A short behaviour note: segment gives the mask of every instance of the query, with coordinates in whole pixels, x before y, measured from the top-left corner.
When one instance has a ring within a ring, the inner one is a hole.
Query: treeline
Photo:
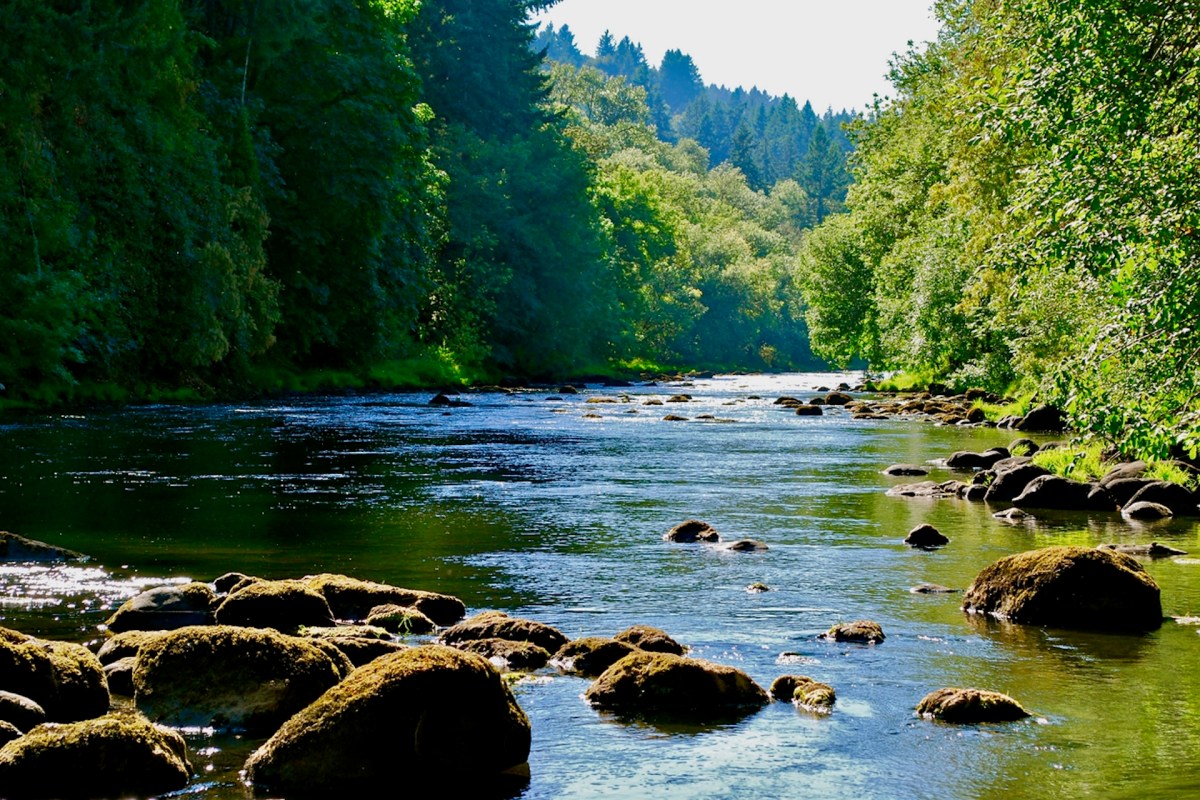
[[[951,381],[1035,393],[1068,409],[1075,423],[1130,452],[1150,456],[1195,454],[1200,443],[1200,364],[1200,235],[1200,5],[1194,2],[1102,0],[947,0],[936,5],[943,28],[936,43],[897,58],[894,67],[895,100],[878,105],[858,130],[848,214],[829,219],[808,237],[801,257],[814,350],[836,363],[860,356],[879,368],[900,368]]]
[[[813,200],[796,175],[761,192],[736,168],[709,169],[711,154],[693,141],[659,142],[647,93],[626,83],[560,69],[549,81],[527,15],[546,3],[523,0],[118,0],[14,0],[0,9],[0,228],[0,398],[38,403],[92,397],[149,397],[182,390],[205,397],[291,383],[306,375],[348,376],[384,384],[457,378],[548,377],[639,364],[740,367],[810,365],[792,267],[798,232],[813,219]],[[597,117],[587,110],[586,92],[617,98],[615,109]]]

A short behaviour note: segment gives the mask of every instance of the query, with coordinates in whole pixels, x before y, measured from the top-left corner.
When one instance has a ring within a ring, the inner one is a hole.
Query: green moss
[[[465,614],[465,604],[457,598],[447,595],[392,586],[358,579],[343,575],[326,573],[302,578],[306,584],[324,596],[336,618],[344,620],[364,620],[374,607],[390,604],[415,608],[438,625],[450,625],[462,619]]]
[[[948,688],[934,691],[924,697],[916,708],[918,715],[931,719],[954,723],[1007,722],[1029,717],[1030,713],[1011,697],[998,692],[972,689]]]
[[[585,698],[597,707],[630,713],[679,715],[707,717],[760,706],[768,701],[767,693],[743,672],[732,667],[670,654],[639,651],[622,658],[606,670],[586,691]]]
[[[71,643],[39,640],[11,630],[0,628],[0,684],[4,689],[31,699],[43,707],[49,720],[67,722],[99,716],[109,709],[110,698],[102,666],[97,658],[83,646]]]

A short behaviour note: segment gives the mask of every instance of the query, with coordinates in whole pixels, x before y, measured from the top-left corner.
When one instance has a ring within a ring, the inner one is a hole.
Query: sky
[[[788,93],[800,103],[809,100],[817,111],[867,108],[874,94],[892,94],[886,75],[891,54],[907,49],[909,40],[920,43],[936,38],[937,27],[930,12],[930,0],[670,0],[564,0],[533,19],[539,23],[568,24],[582,53],[593,56],[598,39],[607,28],[619,41],[624,35],[641,44],[649,64],[657,68],[666,49],[678,49],[692,56],[704,82],[749,89],[754,86],[776,96]]]

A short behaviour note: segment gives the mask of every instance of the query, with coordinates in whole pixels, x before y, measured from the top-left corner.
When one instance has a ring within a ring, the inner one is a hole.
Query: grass
[[[932,372],[899,372],[874,382],[878,390],[886,392],[909,392],[925,390],[932,383],[936,381]]]
[[[997,422],[1008,416],[1024,417],[1033,407],[1033,393],[1018,396],[1013,402],[1000,404],[990,403],[979,399],[973,403],[973,407],[982,409],[989,420]]]
[[[1191,490],[1196,490],[1200,485],[1200,475],[1186,471],[1176,464],[1171,462],[1154,462],[1149,465],[1145,477],[1152,480],[1166,481],[1184,486]]]
[[[1033,457],[1033,463],[1044,468],[1057,475],[1077,481],[1095,481],[1102,477],[1112,465],[1102,459],[1102,446],[1097,443],[1075,447],[1059,448],[1036,452]]]

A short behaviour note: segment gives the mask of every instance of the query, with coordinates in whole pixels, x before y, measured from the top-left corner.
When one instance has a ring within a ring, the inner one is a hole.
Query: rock
[[[845,405],[851,402],[854,399],[849,395],[842,392],[835,391],[827,394],[825,397],[826,404],[831,405]]]
[[[1133,556],[1141,556],[1153,558],[1160,558],[1187,555],[1186,551],[1173,548],[1153,541],[1150,545],[1128,544],[1118,544],[1110,543],[1100,545],[1100,549],[1112,551]]]
[[[898,484],[887,491],[887,495],[891,496],[914,497],[924,497],[938,499],[960,497],[968,485],[960,481],[951,481],[941,482],[927,481],[910,484]]]
[[[446,630],[440,637],[443,644],[454,645],[461,642],[478,639],[496,638],[533,643],[550,653],[557,652],[569,639],[554,627],[531,620],[511,617],[501,611],[487,611],[476,615]]]
[[[1014,699],[998,692],[958,688],[945,688],[930,693],[921,700],[916,709],[918,715],[928,719],[964,724],[1013,721],[1029,717],[1029,713]]]
[[[455,648],[481,656],[503,671],[531,671],[543,668],[549,661],[552,655],[546,649],[530,642],[498,638],[485,638],[462,641],[454,644]]]
[[[884,640],[885,636],[880,625],[876,622],[865,620],[860,620],[847,623],[836,624],[818,637],[827,641],[842,642],[848,642],[868,644],[877,644]]]
[[[1130,504],[1133,497],[1146,486],[1150,485],[1153,481],[1140,478],[1118,478],[1102,484],[1119,507],[1124,507]]]
[[[807,401],[807,405],[814,406],[819,406],[826,405],[826,402],[824,398],[819,396],[811,398]]]
[[[936,584],[931,584],[926,583],[909,588],[910,593],[919,594],[943,594],[958,593],[960,590]]]
[[[432,645],[413,648],[377,660],[359,669],[288,721],[246,761],[247,779],[261,791],[284,796],[369,797],[406,776],[428,775],[451,781],[456,788],[494,779],[503,772],[523,765],[528,758],[531,739],[529,721],[496,670],[481,657],[442,646]]]
[[[171,630],[193,625],[211,624],[213,617],[212,613],[217,603],[216,594],[208,584],[196,582],[158,587],[143,592],[126,601],[106,622],[107,629],[114,633],[132,630]]]
[[[143,645],[166,634],[168,631],[150,631],[132,630],[119,633],[105,641],[96,653],[97,657],[102,665],[107,665],[124,658],[137,655]]]
[[[904,543],[912,547],[929,549],[944,546],[951,541],[933,526],[928,524],[922,524],[913,528],[904,539]]]
[[[1072,481],[1056,475],[1042,475],[1029,482],[1022,493],[1012,499],[1012,503],[1019,508],[1051,509],[1080,511],[1095,510],[1115,510],[1115,505],[1101,487],[1094,484]],[[1094,494],[1093,489],[1098,489],[1103,495]]]
[[[676,422],[689,421],[689,418],[682,416],[673,414],[669,414],[663,417],[663,421],[672,422]]]
[[[682,656],[686,652],[686,648],[661,629],[645,625],[634,625],[618,633],[613,637],[617,640],[628,643],[641,650],[649,652],[659,652]]]
[[[83,646],[72,643],[40,640],[7,628],[0,628],[0,684],[5,690],[32,700],[43,708],[49,721],[70,722],[100,716],[108,711],[110,698],[102,666],[96,657]]]
[[[263,580],[238,572],[230,572],[224,574],[213,581],[212,584],[213,588],[218,595],[224,595],[229,593],[236,587],[246,581],[254,581]]]
[[[325,597],[335,618],[342,620],[363,620],[377,605],[390,604],[415,608],[439,626],[452,625],[465,617],[466,605],[456,597],[432,592],[408,589],[375,582],[361,580],[338,574],[318,574],[301,579]]]
[[[675,526],[663,536],[663,540],[679,543],[693,543],[698,541],[709,542],[720,542],[720,536],[716,529],[708,523],[699,520],[691,519]]]
[[[1031,456],[1039,450],[1037,443],[1028,438],[1022,437],[1014,440],[1009,444],[1007,448],[1010,453],[1019,453],[1023,456]]]
[[[103,669],[110,693],[126,697],[134,697],[133,674],[137,661],[137,656],[126,656],[104,665]]]
[[[836,700],[836,694],[832,687],[814,680],[806,676],[785,675],[778,678],[772,683],[769,692],[774,699],[784,702],[792,702],[799,707],[820,713],[830,713]]]
[[[433,632],[436,627],[435,623],[425,615],[414,608],[400,606],[393,604],[384,604],[371,609],[367,616],[366,621],[368,625],[380,627],[395,635],[419,635]]]
[[[1142,479],[1145,473],[1149,468],[1148,464],[1142,460],[1120,463],[1110,467],[1100,480],[1100,484],[1108,487],[1113,481],[1131,479]]]
[[[5,531],[0,531],[0,562],[47,563],[86,560],[87,556],[75,551],[27,538]]]
[[[749,593],[763,593],[771,590],[767,584],[761,582],[756,582],[746,586],[746,591]]]
[[[1019,508],[1010,508],[991,515],[995,518],[1011,524],[1018,524],[1035,518],[1033,516]]]
[[[1003,470],[997,470],[996,476],[989,486],[984,501],[991,503],[1009,503],[1024,492],[1026,488],[1034,479],[1050,475],[1049,471],[1044,468],[1031,463],[1027,463]]]
[[[804,403],[797,398],[789,396],[782,396],[773,401],[773,405],[778,405],[786,407],[792,407],[801,405]]]
[[[333,614],[324,596],[302,581],[289,580],[252,583],[229,594],[216,609],[214,617],[217,624],[221,625],[276,629],[282,632],[292,632],[306,626],[331,626],[335,624]]]
[[[825,414],[819,405],[799,405],[795,407],[795,413],[799,416],[822,416]]]
[[[1174,516],[1170,508],[1159,503],[1139,501],[1125,505],[1121,512],[1124,517],[1135,520],[1151,521],[1169,518]]]
[[[1014,426],[1017,430],[1026,431],[1049,432],[1061,432],[1065,430],[1065,417],[1062,411],[1049,405],[1042,405],[1031,410]]]
[[[408,645],[388,640],[361,636],[335,636],[320,639],[331,645],[347,658],[353,668],[362,666],[383,656],[409,648]],[[345,677],[347,673],[342,673],[341,677]]]
[[[1130,505],[1142,502],[1155,503],[1169,508],[1175,516],[1198,516],[1197,496],[1183,486],[1165,481],[1155,481],[1144,486],[1129,499]]]
[[[929,474],[929,470],[921,466],[909,464],[893,464],[884,470],[883,474],[891,476],[923,476]]]
[[[615,398],[598,396],[589,398],[584,402],[587,404],[616,404],[617,400]]]
[[[741,539],[723,545],[722,549],[734,552],[766,552],[769,548],[765,543],[757,540]]]
[[[10,723],[0,719],[0,749],[9,742],[17,739],[23,737],[23,732],[15,726]]]
[[[22,732],[27,731],[46,721],[46,713],[42,706],[30,698],[12,692],[0,690],[0,720],[11,724]]]
[[[579,389],[571,384],[565,384],[557,388],[558,394],[567,395],[575,395],[579,394]]]
[[[732,667],[665,653],[656,653],[641,651],[626,656],[604,671],[586,691],[584,697],[597,708],[641,714],[674,714],[704,717],[714,717],[761,706],[768,701],[767,693],[745,673]]]
[[[152,719],[176,726],[243,728],[252,733],[270,732],[341,679],[336,661],[315,644],[271,630],[220,626],[182,628],[142,646],[133,676],[136,706]]]
[[[444,393],[439,393],[428,401],[428,405],[439,407],[469,407],[473,404],[455,397],[451,397]]]
[[[965,594],[963,608],[968,613],[988,614],[1014,622],[1072,628],[1144,631],[1158,628],[1163,620],[1159,587],[1140,564],[1131,557],[1109,551],[1073,546],[1055,546],[1002,558],[980,572]]]
[[[964,488],[961,494],[962,499],[972,502],[983,502],[987,496],[988,487],[983,484],[972,484]]]
[[[618,661],[637,650],[633,645],[612,638],[596,637],[586,637],[568,642],[552,657],[552,662],[562,671],[591,678],[597,677]]]
[[[956,451],[947,458],[946,463],[947,468],[954,470],[966,471],[985,468],[983,456],[979,453],[968,451]]]
[[[188,784],[192,772],[183,738],[179,734],[154,725],[136,714],[109,715],[76,723],[42,725],[0,749],[0,790],[8,800],[52,797],[61,799],[159,795],[180,789]]]

